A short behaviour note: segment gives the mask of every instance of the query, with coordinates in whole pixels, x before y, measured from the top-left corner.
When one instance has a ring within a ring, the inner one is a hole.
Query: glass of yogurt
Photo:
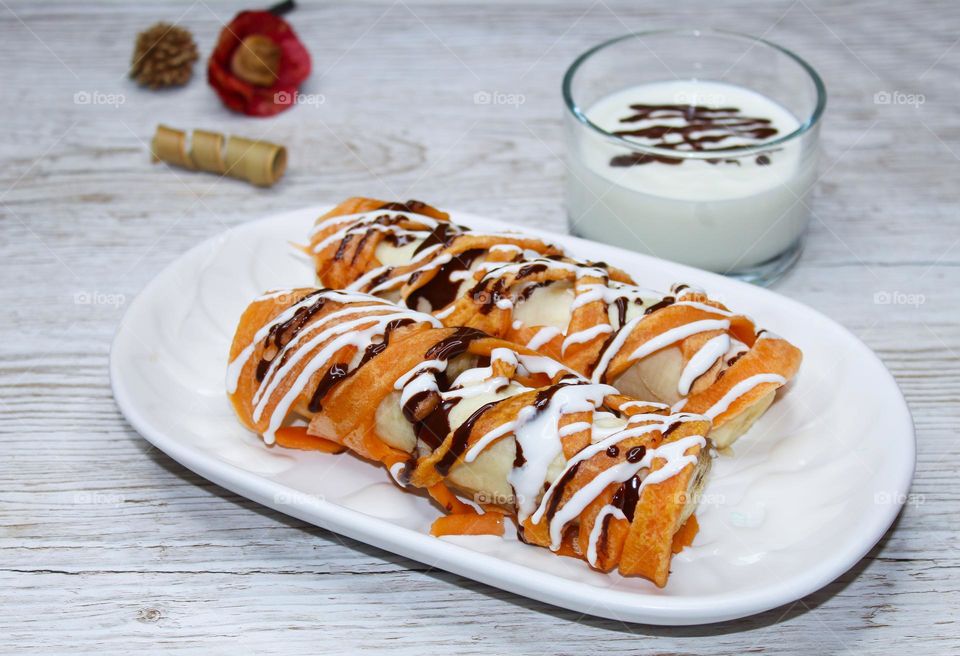
[[[811,191],[817,175],[819,121],[826,103],[825,87],[814,69],[792,52],[762,39],[716,30],[679,30],[630,34],[603,43],[582,54],[569,68],[563,80],[568,168],[566,199],[570,230],[581,236],[763,284],[776,280],[798,260],[811,214]]]

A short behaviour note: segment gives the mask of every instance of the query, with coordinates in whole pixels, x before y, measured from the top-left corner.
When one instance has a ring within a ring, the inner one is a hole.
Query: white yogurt
[[[767,261],[789,249],[802,236],[809,219],[807,195],[814,179],[816,152],[797,138],[771,151],[758,163],[758,154],[736,157],[736,163],[687,160],[678,165],[654,161],[632,166],[611,166],[611,159],[634,152],[603,139],[571,117],[567,203],[573,231],[588,238],[624,246],[661,257],[720,272],[741,269]],[[628,88],[600,99],[585,111],[588,118],[606,131],[635,130],[658,125],[679,128],[686,120],[657,113],[641,121],[625,122],[621,120],[635,113],[630,105],[702,105],[711,109],[731,107],[739,109],[738,117],[765,118],[777,134],[757,140],[735,136],[722,139],[723,147],[756,144],[790,134],[800,125],[796,117],[778,103],[750,89],[718,82],[678,80],[650,83]],[[624,137],[641,144],[676,143],[682,140],[678,132],[659,137]],[[691,138],[723,134],[717,129],[691,132]]]

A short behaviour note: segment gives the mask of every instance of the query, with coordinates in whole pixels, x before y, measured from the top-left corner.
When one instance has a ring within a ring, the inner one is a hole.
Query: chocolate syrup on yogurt
[[[710,107],[703,105],[677,104],[638,104],[630,104],[631,114],[620,119],[620,123],[631,125],[630,129],[615,130],[613,134],[634,140],[643,145],[680,152],[722,152],[749,145],[755,145],[770,139],[778,134],[771,119],[744,115],[738,107]],[[612,167],[631,167],[655,162],[671,165],[681,165],[684,159],[656,154],[636,152],[614,156],[610,161]],[[712,164],[724,163],[741,164],[739,159],[718,157],[705,160]],[[769,154],[762,154],[755,159],[757,164],[763,166],[771,164]],[[728,140],[735,140],[735,144],[727,144]]]

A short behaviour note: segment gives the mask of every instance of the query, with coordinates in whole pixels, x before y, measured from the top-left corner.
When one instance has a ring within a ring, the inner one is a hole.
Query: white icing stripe
[[[573,422],[559,429],[559,435],[561,438],[587,430],[592,429],[593,425],[589,422]]]
[[[456,303],[452,303],[450,306],[440,311],[435,312],[434,315],[437,318],[443,320],[450,316],[455,310],[457,306]]]
[[[685,455],[690,448],[705,446],[706,442],[704,436],[692,435],[664,444],[655,449],[648,449],[641,460],[634,463],[624,461],[601,472],[574,493],[552,517],[549,524],[551,543],[550,548],[555,551],[560,548],[562,537],[562,529],[571,521],[580,515],[597,496],[612,483],[624,483],[643,469],[651,467],[655,459],[667,460],[662,467],[644,477],[639,486],[639,493],[648,485],[662,482],[678,474],[689,465],[696,465],[697,455]]]
[[[632,361],[641,359],[659,350],[693,335],[714,330],[727,330],[731,323],[727,320],[719,320],[708,319],[691,322],[668,330],[648,340],[630,354],[629,359]]]
[[[366,212],[346,215],[333,216],[316,223],[310,233],[310,237],[333,225],[338,225],[343,223],[360,224],[364,224],[386,214],[399,215],[430,228],[435,228],[438,224],[437,220],[427,216],[405,211],[384,209],[379,209]]]
[[[242,370],[260,341],[266,338],[272,328],[291,319],[298,309],[310,306],[321,296],[341,303],[362,302],[391,307],[387,302],[382,299],[364,294],[343,292],[329,290],[319,294],[311,294],[283,311],[257,331],[253,339],[227,367],[227,390],[229,394],[235,393],[237,388]],[[274,291],[258,298],[256,302],[293,294],[294,289]]]
[[[316,332],[323,331],[319,341],[349,331],[361,325],[375,321],[386,313],[392,316],[391,307],[362,306],[345,308],[325,316],[320,320],[307,325],[277,353],[271,361],[263,378],[252,399],[257,406],[265,393],[267,397],[282,380],[282,372],[288,371],[304,354],[298,351],[299,345]],[[338,326],[329,327],[330,321],[358,315],[378,315],[376,316],[366,316],[343,323]],[[318,341],[308,341],[307,351],[318,345]],[[255,411],[253,420],[258,421],[260,412]],[[285,358],[286,353],[293,353],[293,358]],[[285,368],[277,369],[282,361]]]
[[[560,329],[552,326],[546,326],[539,329],[537,333],[530,339],[526,346],[531,349],[535,350],[538,349],[547,343],[555,337],[563,334]]]
[[[279,386],[292,374],[293,370],[316,348],[322,347],[319,353],[311,355],[296,379],[270,412],[267,429],[262,433],[266,443],[271,444],[275,441],[275,433],[285,419],[293,403],[303,392],[310,379],[320,368],[329,364],[328,360],[344,347],[354,346],[355,353],[349,370],[355,366],[373,340],[382,336],[390,322],[401,319],[427,323],[440,327],[441,323],[429,315],[400,308],[365,294],[325,290],[310,295],[285,310],[258,331],[252,343],[228,366],[228,376],[237,376],[250,357],[256,344],[267,336],[271,328],[293,317],[298,310],[325,299],[346,304],[359,302],[363,305],[347,306],[324,315],[318,320],[307,325],[275,355],[253,398],[253,420],[259,422]],[[360,318],[337,323],[342,319],[355,316]]]
[[[673,306],[684,306],[691,307],[702,310],[722,316],[731,317],[737,316],[736,314],[730,311],[721,309],[705,303],[692,301],[681,301],[674,302]]]
[[[580,278],[588,276],[606,279],[608,275],[606,271],[596,267],[592,267],[573,262],[554,260],[540,257],[538,253],[537,257],[526,259],[520,262],[484,262],[477,268],[486,273],[481,280],[486,281],[502,277],[509,274],[518,274],[521,269],[533,265],[540,264],[552,269],[559,269],[575,273],[576,277]]]
[[[554,493],[557,483],[575,466],[625,439],[636,437],[658,430],[665,430],[666,424],[661,422],[657,422],[643,425],[637,430],[627,431],[623,429],[617,431],[605,439],[593,443],[571,457],[566,463],[564,468],[544,494],[536,511],[531,518],[534,523],[539,523],[546,511],[550,496]]]
[[[635,407],[649,407],[667,410],[670,406],[667,404],[655,402],[634,400],[623,403],[619,406],[621,410],[626,410]]]
[[[572,311],[589,303],[602,300],[608,305],[615,303],[620,297],[630,301],[643,300],[645,305],[651,301],[658,302],[664,298],[663,294],[655,291],[631,285],[612,282],[605,284],[593,284],[578,286],[577,295],[570,307]]]
[[[603,531],[605,520],[607,516],[612,516],[617,519],[625,520],[626,517],[620,509],[612,505],[607,504],[598,512],[588,540],[587,559],[589,564],[595,567],[597,558],[597,545],[600,537]]]
[[[543,517],[552,494],[554,494],[557,483],[576,465],[627,439],[637,438],[656,430],[663,432],[676,423],[685,423],[691,421],[702,421],[706,417],[687,413],[666,416],[650,414],[641,417],[652,422],[638,426],[629,426],[613,432],[603,439],[593,443],[573,456],[567,462],[562,472],[556,477],[543,496],[537,510],[532,516],[532,521],[537,524]],[[631,420],[641,416],[635,415]]]
[[[604,351],[592,374],[591,378],[595,383],[601,380],[614,356],[621,350],[626,340],[634,328],[644,317],[644,315],[640,315],[626,322],[617,333],[614,338]]]
[[[516,421],[511,421],[500,425],[485,434],[468,450],[464,456],[464,461],[469,463],[474,461],[477,456],[493,441],[513,431],[517,423]]]
[[[414,367],[405,373],[395,382],[394,389],[401,389],[414,378],[427,370],[432,370],[437,372],[446,370],[447,360],[442,360],[434,359],[424,361],[419,363]]]
[[[439,392],[437,381],[435,375],[435,371],[427,369],[421,372],[413,378],[402,388],[400,401],[401,407],[406,407],[407,403],[416,395],[423,392]]]
[[[587,329],[570,334],[563,340],[562,351],[564,354],[569,346],[575,344],[588,342],[602,335],[613,332],[613,328],[608,324],[601,323]]]
[[[508,481],[513,487],[517,501],[518,520],[522,522],[534,511],[550,466],[556,457],[562,453],[562,445],[558,433],[559,418],[565,413],[584,412],[598,409],[606,396],[617,392],[608,385],[580,384],[562,386],[555,392],[547,405],[539,410],[531,406],[523,408],[518,414],[513,431],[518,447],[523,453],[525,460],[522,466],[513,468],[508,476]]]
[[[295,365],[314,349],[323,344],[322,349],[307,362],[289,389],[280,399],[271,413],[267,429],[262,436],[267,444],[274,443],[276,430],[280,427],[294,401],[302,394],[311,377],[323,367],[328,365],[331,357],[346,346],[354,346],[358,350],[355,359],[362,357],[366,345],[371,344],[374,337],[383,335],[387,325],[392,321],[405,318],[411,318],[417,321],[425,321],[429,315],[408,311],[399,311],[392,314],[365,318],[357,321],[340,324],[326,330],[300,347],[276,373],[274,380],[255,407],[253,415],[254,421],[258,421],[269,402],[278,383],[289,375]],[[374,324],[362,330],[352,330],[358,326],[370,323]],[[333,332],[342,333],[330,339]]]
[[[759,385],[767,383],[775,383],[779,385],[783,385],[788,381],[782,376],[777,374],[767,373],[755,375],[747,378],[734,385],[721,399],[707,410],[704,415],[712,420],[727,411],[732,404],[738,399]]]
[[[419,275],[425,272],[440,268],[443,265],[448,263],[452,260],[452,256],[448,254],[444,254],[421,267],[395,278],[391,278],[377,285],[368,291],[369,293],[374,294],[390,291],[405,284],[414,274]]]
[[[406,229],[393,225],[384,225],[368,222],[364,223],[356,223],[330,235],[319,242],[313,249],[313,253],[319,253],[328,246],[344,239],[349,235],[357,234],[358,235],[363,234],[360,228],[365,228],[365,232],[380,232],[385,234],[404,235],[419,238],[424,238],[430,233],[426,231],[415,231]]]
[[[730,346],[730,338],[728,334],[724,333],[708,340],[690,359],[684,367],[678,381],[678,393],[682,396],[688,395],[692,384],[712,367],[717,360],[725,355]]]
[[[730,324],[728,320],[714,320],[708,319],[691,322],[666,331],[650,339],[635,350],[628,358],[631,362],[645,357],[663,348],[697,333],[713,330],[727,330]],[[640,315],[628,321],[617,333],[602,355],[592,375],[593,382],[599,382],[607,370],[612,360],[623,347],[628,337],[639,322],[644,319],[646,315]]]
[[[446,400],[461,398],[469,398],[484,395],[491,395],[496,393],[511,384],[511,380],[506,377],[501,376],[488,379],[478,383],[474,383],[468,386],[449,390],[445,392],[441,392],[441,399]],[[513,383],[512,393],[517,394],[533,390],[529,388]]]

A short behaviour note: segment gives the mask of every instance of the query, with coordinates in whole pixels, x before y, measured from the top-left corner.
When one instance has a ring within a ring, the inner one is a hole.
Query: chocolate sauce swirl
[[[273,361],[275,354],[280,352],[326,304],[327,298],[321,294],[324,290],[316,290],[303,297],[299,302],[315,296],[319,297],[312,304],[298,308],[293,315],[287,320],[271,327],[264,341],[264,354],[259,361],[255,370],[256,380],[262,382]],[[273,355],[268,357],[266,353],[273,351]],[[280,365],[284,364],[281,360]]]
[[[448,360],[461,354],[467,351],[470,344],[475,340],[486,338],[489,335],[478,329],[467,327],[459,327],[452,334],[436,343],[425,352],[424,357],[426,359]]]
[[[455,300],[461,284],[450,279],[454,273],[469,270],[476,258],[483,254],[483,250],[478,249],[464,252],[454,257],[448,262],[440,266],[431,279],[426,283],[410,292],[405,300],[406,305],[412,309],[431,312],[444,308]],[[414,284],[419,276],[415,273],[410,279],[408,284]],[[421,298],[429,306],[425,309],[418,307]]]
[[[721,153],[747,145],[755,145],[771,139],[779,133],[770,119],[743,115],[738,107],[725,107],[713,108],[702,105],[676,104],[631,104],[632,114],[620,119],[621,124],[639,124],[632,129],[617,130],[612,133],[618,136],[642,140],[643,145],[680,152],[716,152]],[[671,165],[683,164],[683,158],[647,153],[634,152],[613,157],[610,161],[612,167],[629,167],[648,164],[654,162]],[[707,163],[716,164],[721,163],[740,164],[740,159],[719,157],[707,159]],[[770,154],[762,154],[756,158],[757,165],[770,165]],[[731,139],[736,140],[735,144],[724,144]]]
[[[389,322],[385,327],[382,342],[368,344],[361,358],[354,369],[350,369],[348,363],[335,363],[328,369],[320,379],[311,397],[308,408],[311,412],[320,412],[322,408],[322,401],[334,385],[353,375],[369,361],[388,347],[390,338],[393,332],[400,327],[413,323],[413,319],[399,319]]]

